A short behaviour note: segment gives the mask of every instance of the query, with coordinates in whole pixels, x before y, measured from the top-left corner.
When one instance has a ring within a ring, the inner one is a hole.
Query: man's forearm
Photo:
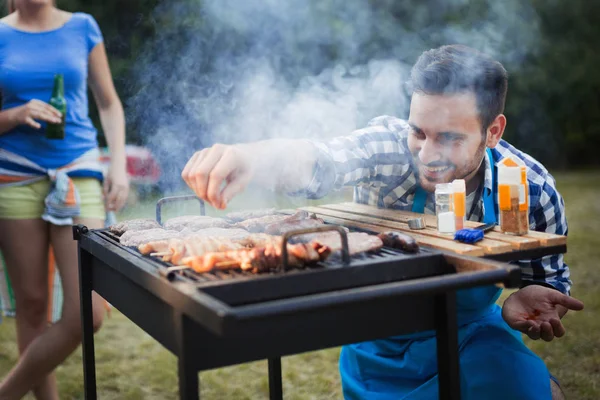
[[[294,191],[301,190],[309,184],[313,176],[314,167],[317,159],[317,150],[309,141],[289,139],[272,139],[251,143],[238,145],[249,153],[251,166],[255,170],[254,180],[258,185],[273,189],[279,188],[288,191]]]

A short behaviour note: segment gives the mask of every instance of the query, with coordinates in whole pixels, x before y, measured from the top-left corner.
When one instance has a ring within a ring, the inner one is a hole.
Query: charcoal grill
[[[349,257],[344,231],[333,226],[321,229],[337,229],[342,236],[343,256],[303,270],[285,269],[271,273],[256,274],[231,271],[199,274],[185,270],[174,271],[170,265],[120,244],[118,239],[105,229],[93,230],[79,224],[73,227],[74,238],[78,241],[83,339],[84,382],[86,399],[96,399],[95,365],[92,320],[91,291],[95,291],[178,358],[179,391],[181,399],[200,399],[198,372],[268,358],[269,389],[270,399],[283,399],[280,357],[374,339],[429,330],[436,330],[438,358],[440,399],[460,399],[455,291],[459,289],[501,283],[508,288],[520,285],[519,267],[491,260],[473,259],[423,247],[414,255],[390,248],[358,257]],[[488,269],[458,273],[451,264],[458,259],[487,264]],[[161,221],[160,207],[172,198],[157,203],[157,221]],[[286,240],[294,236],[311,230],[286,233]]]

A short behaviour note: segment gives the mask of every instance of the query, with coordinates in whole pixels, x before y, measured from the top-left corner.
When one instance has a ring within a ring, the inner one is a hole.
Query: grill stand
[[[436,296],[435,301],[435,312],[438,368],[439,372],[439,400],[460,400],[460,386],[455,292],[447,292]],[[82,342],[82,350],[84,373],[84,391],[86,400],[97,400],[96,385],[92,301],[92,293],[94,286],[92,271],[89,267],[93,265],[93,256],[87,251],[79,248],[79,268],[82,329],[83,333]],[[192,323],[187,316],[181,313],[174,313],[173,329],[177,334],[179,391],[181,400],[200,400],[198,370],[193,361],[193,352],[189,350],[190,344],[195,340],[206,340],[211,336],[207,334],[205,338],[191,337],[192,330],[186,326]],[[281,358],[272,356],[268,361],[269,393],[269,400],[283,400]],[[206,347],[210,348],[211,344],[206,342]]]
[[[282,399],[281,356],[294,354],[373,339],[374,335],[385,337],[415,331],[436,329],[437,353],[439,376],[439,398],[449,400],[460,399],[460,387],[455,292],[458,288],[503,282],[507,288],[516,287],[520,282],[520,270],[516,267],[461,275],[411,280],[337,292],[335,298],[317,294],[305,296],[294,308],[303,304],[314,308],[314,314],[299,314],[302,322],[294,323],[282,313],[286,310],[285,302],[270,308],[242,307],[235,315],[235,323],[246,323],[256,346],[247,347],[239,337],[219,337],[206,327],[214,328],[214,318],[210,312],[229,313],[207,297],[185,286],[177,285],[160,276],[155,267],[138,263],[139,259],[122,250],[108,247],[104,239],[81,225],[74,228],[74,238],[78,240],[84,379],[86,399],[97,399],[95,372],[92,302],[92,291],[96,291],[142,329],[178,357],[178,368],[180,399],[200,399],[198,372],[224,366],[262,359],[269,359],[269,382],[270,400]],[[399,318],[392,320],[373,313],[372,309],[393,310]],[[273,334],[275,326],[281,329],[286,340],[279,343]],[[397,307],[399,301],[410,298],[411,307]],[[220,326],[228,331],[235,330],[229,323]],[[354,324],[358,315],[366,323]],[[260,323],[249,323],[254,318],[260,318]],[[323,296],[327,299],[327,306],[323,306]],[[352,307],[346,305],[350,300]]]

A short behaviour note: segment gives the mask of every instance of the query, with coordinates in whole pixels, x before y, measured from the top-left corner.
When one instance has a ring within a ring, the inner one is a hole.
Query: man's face
[[[486,138],[482,133],[482,128],[477,109],[475,95],[471,93],[442,95],[429,95],[414,93],[411,101],[410,114],[408,122],[412,128],[408,138],[408,145],[413,157],[414,164],[417,169],[417,174],[421,187],[427,191],[434,192],[436,184],[449,182],[455,179],[464,179],[468,182],[476,175],[485,153]]]

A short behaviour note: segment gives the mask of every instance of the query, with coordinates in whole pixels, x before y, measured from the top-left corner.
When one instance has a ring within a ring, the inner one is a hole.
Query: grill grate
[[[197,285],[209,285],[212,283],[220,283],[226,281],[243,281],[251,279],[257,279],[268,277],[293,275],[305,272],[327,269],[329,270],[343,268],[353,265],[360,264],[366,264],[385,260],[391,257],[396,258],[410,257],[415,255],[406,253],[397,249],[383,247],[379,250],[370,252],[353,255],[350,258],[350,265],[345,265],[339,252],[331,255],[327,260],[302,268],[293,268],[283,271],[274,271],[255,273],[248,271],[232,270],[223,270],[200,273],[194,271],[190,269],[182,269],[174,273],[169,274],[169,278],[178,279],[184,279]],[[135,255],[152,264],[157,268],[171,268],[177,266],[157,258],[141,254],[137,248],[121,245],[118,236],[105,229],[96,231],[115,245]],[[418,254],[428,254],[432,251],[421,247]]]

